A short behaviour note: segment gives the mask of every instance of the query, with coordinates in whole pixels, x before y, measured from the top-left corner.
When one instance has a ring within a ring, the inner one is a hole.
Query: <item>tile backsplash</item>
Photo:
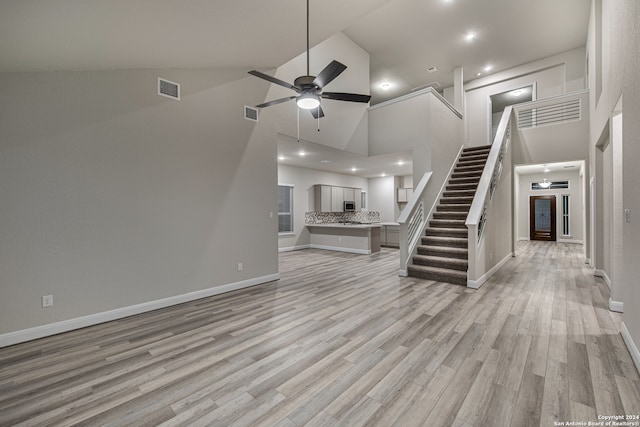
[[[305,212],[305,224],[319,224],[336,223],[344,221],[348,221],[370,223],[380,222],[380,213],[375,211],[343,212],[345,213],[337,212],[313,212]]]

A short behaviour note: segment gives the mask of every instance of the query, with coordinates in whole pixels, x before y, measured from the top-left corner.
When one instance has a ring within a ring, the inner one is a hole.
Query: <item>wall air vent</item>
[[[244,118],[247,120],[258,122],[259,118],[258,109],[248,106],[244,105]]]
[[[535,108],[531,108],[518,111],[517,116],[518,129],[533,128],[581,120],[581,99],[566,101]]]
[[[164,96],[176,100],[180,100],[180,84],[172,82],[162,78],[158,78],[158,95]]]

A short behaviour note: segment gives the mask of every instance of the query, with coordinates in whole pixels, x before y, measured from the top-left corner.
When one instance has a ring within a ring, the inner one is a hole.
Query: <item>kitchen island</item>
[[[345,224],[341,223],[325,223],[321,224],[305,224],[310,234],[310,244],[311,248],[339,251],[360,254],[370,254],[380,251],[380,231],[382,227],[380,223],[364,224],[357,223],[353,224],[349,223]]]

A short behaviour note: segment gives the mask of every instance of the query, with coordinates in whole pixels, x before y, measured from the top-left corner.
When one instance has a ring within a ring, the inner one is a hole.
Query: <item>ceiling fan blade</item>
[[[247,72],[250,74],[260,78],[271,82],[279,85],[293,90],[297,92],[301,92],[301,89],[291,84],[269,75],[260,72],[255,70],[254,70]]]
[[[324,117],[324,113],[321,107],[317,107],[319,108],[314,108],[309,110],[314,118],[315,119],[321,118]]]
[[[322,88],[328,84],[342,73],[348,67],[343,64],[334,60],[322,70],[314,80],[313,83]]]
[[[283,98],[263,103],[263,104],[256,105],[256,108],[263,108],[281,103],[286,102],[292,99],[296,98],[296,96],[292,96],[284,98]]]
[[[371,97],[370,95],[355,94],[351,93],[333,92],[325,92],[321,94],[322,98],[336,100],[345,101],[366,103],[370,101]]]

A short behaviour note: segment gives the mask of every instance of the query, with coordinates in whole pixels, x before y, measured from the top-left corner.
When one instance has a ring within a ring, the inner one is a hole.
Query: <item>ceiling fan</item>
[[[296,99],[297,106],[302,109],[306,109],[310,111],[314,118],[318,119],[325,116],[320,104],[321,98],[334,100],[365,103],[369,102],[371,96],[358,94],[338,92],[323,92],[323,88],[340,75],[347,67],[343,64],[334,60],[328,65],[316,76],[311,76],[309,69],[309,0],[307,0],[307,48],[306,52],[307,58],[307,75],[296,78],[293,85],[272,76],[253,70],[247,73],[295,91],[299,94],[278,99],[257,105],[256,108],[263,108]]]

